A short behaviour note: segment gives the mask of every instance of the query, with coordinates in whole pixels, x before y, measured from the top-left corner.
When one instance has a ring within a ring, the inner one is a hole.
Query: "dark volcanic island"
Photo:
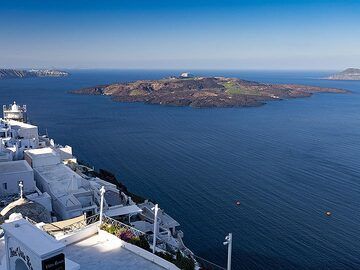
[[[114,101],[123,102],[141,102],[151,104],[200,107],[234,107],[257,106],[264,104],[266,101],[284,99],[303,97],[308,97],[315,93],[346,93],[347,91],[339,89],[289,84],[268,84],[234,78],[216,77],[194,77],[192,78],[170,78],[158,80],[143,80],[126,83],[120,83],[91,87],[72,91],[70,92],[75,94],[98,95],[106,95],[111,96]]]

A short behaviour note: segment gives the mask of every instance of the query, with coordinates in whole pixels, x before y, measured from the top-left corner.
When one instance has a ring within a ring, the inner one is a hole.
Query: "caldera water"
[[[171,107],[156,105],[117,103],[104,96],[84,96],[68,94],[69,90],[100,84],[147,79],[158,79],[177,74],[181,71],[111,70],[71,70],[71,76],[62,78],[45,78],[11,79],[0,81],[0,104],[9,104],[15,101],[28,106],[29,120],[39,126],[42,133],[46,132],[59,144],[72,146],[74,153],[79,160],[113,172],[133,192],[156,201],[168,213],[181,223],[185,244],[198,255],[225,267],[227,249],[222,243],[229,232],[233,232],[233,269],[360,269],[360,164],[360,82],[322,80],[329,72],[237,71],[193,71],[194,75],[209,76],[226,76],[271,83],[291,83],[342,88],[353,92],[346,94],[317,94],[309,98],[270,102],[264,106],[251,108],[198,109],[186,107]],[[327,210],[331,212],[331,216],[326,215]]]

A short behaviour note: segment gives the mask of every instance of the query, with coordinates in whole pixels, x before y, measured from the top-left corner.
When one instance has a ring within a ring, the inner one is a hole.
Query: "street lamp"
[[[23,199],[23,187],[24,189],[23,181],[19,181],[19,185],[18,183],[20,190],[20,198]]]
[[[153,245],[152,252],[155,253],[156,242],[157,234],[157,220],[158,212],[159,208],[157,203],[151,210],[154,210],[154,220],[153,237]]]
[[[100,202],[100,207],[99,226],[100,228],[102,224],[103,214],[103,207],[104,199],[105,189],[103,185],[100,190],[100,197],[101,195]]]
[[[227,270],[231,270],[231,265],[232,249],[232,233],[230,233],[225,237],[225,241],[223,243],[224,245],[228,245],[228,255],[227,266]]]

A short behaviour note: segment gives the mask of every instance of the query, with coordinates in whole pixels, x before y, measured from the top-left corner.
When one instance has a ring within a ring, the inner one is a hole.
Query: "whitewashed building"
[[[32,168],[34,168],[51,165],[58,164],[62,163],[61,162],[61,158],[60,154],[53,149],[49,147],[45,147],[47,148],[43,148],[27,150],[24,153],[24,158],[29,164]]]
[[[0,197],[4,198],[13,195],[19,194],[19,182],[22,181],[24,186],[24,190],[25,194],[35,192],[36,188],[34,178],[34,174],[33,170],[26,161],[22,160],[17,161],[0,162]]]
[[[9,106],[3,105],[3,115],[5,120],[14,120],[27,123],[27,110],[26,105],[21,106],[16,104],[15,100],[12,105],[11,103]]]
[[[81,177],[64,164],[56,164],[39,167],[35,167],[34,169],[36,184],[39,189],[43,192],[47,192],[52,198],[53,209],[60,219],[67,219],[79,216],[83,214],[90,216],[96,213],[98,207],[95,201],[95,193],[91,188],[89,182]]]

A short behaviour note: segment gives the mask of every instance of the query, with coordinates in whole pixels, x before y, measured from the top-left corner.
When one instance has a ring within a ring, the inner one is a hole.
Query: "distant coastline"
[[[0,80],[3,79],[25,78],[38,77],[62,77],[67,76],[70,74],[67,72],[58,70],[50,69],[31,69],[27,70],[23,69],[0,69]]]
[[[342,71],[341,72],[328,76],[330,77],[328,77],[324,79],[333,80],[360,80],[360,69],[356,68],[349,68]]]
[[[259,106],[270,100],[278,100],[304,97],[308,97],[315,93],[347,93],[348,91],[340,89],[290,84],[268,84],[234,78],[218,77],[195,77],[188,73],[183,73],[178,77],[173,77],[157,80],[142,80],[126,83],[118,83],[105,85],[101,85],[69,91],[73,94],[92,95],[105,95],[110,96],[114,101],[121,102],[142,102],[148,104],[154,104],[174,106],[189,106],[198,108],[225,107],[240,107]]]

